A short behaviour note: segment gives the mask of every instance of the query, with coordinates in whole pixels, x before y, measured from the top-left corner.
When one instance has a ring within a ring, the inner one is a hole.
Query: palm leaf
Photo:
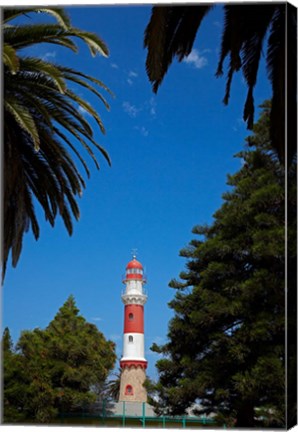
[[[16,74],[16,73],[19,69],[19,58],[16,53],[15,49],[10,45],[5,43],[3,47],[3,62],[9,69],[12,74]]]
[[[91,32],[84,32],[78,29],[70,27],[65,29],[58,25],[52,24],[37,24],[34,26],[28,25],[24,25],[20,27],[10,26],[4,26],[4,39],[8,41],[14,48],[23,48],[31,45],[35,43],[47,42],[48,43],[57,43],[62,45],[61,38],[77,37],[83,40],[89,48],[92,56],[95,56],[97,52],[106,57],[107,57],[109,53],[106,44],[95,34]],[[64,42],[63,38],[62,42]]]
[[[169,65],[167,66],[164,59],[167,39],[168,17],[172,8],[168,7],[160,7],[156,6],[153,7],[150,21],[145,31],[144,46],[147,47],[148,51],[146,62],[146,69],[149,80],[153,85],[153,91],[156,92],[163,79]]]
[[[78,37],[84,41],[86,43],[90,50],[91,54],[93,57],[98,53],[99,53],[105,57],[109,56],[109,52],[107,47],[103,40],[98,37],[95,33],[82,31],[78,29],[74,28],[71,28],[70,32],[70,36],[71,35]]]
[[[254,109],[253,92],[256,82],[260,59],[262,51],[263,41],[270,24],[274,10],[274,6],[270,5],[259,5],[257,17],[255,14],[256,10],[255,7],[250,8],[251,13],[245,13],[248,31],[246,39],[243,43],[242,54],[242,68],[243,74],[248,86],[248,92],[245,104],[243,117],[246,122],[249,129],[252,129],[254,121]]]
[[[40,8],[36,10],[37,13],[41,13],[40,12],[49,14],[53,16],[57,21],[64,29],[69,29],[67,28],[71,27],[71,23],[69,17],[65,11],[61,8]]]
[[[85,140],[80,136],[77,130],[79,130],[79,132],[83,133],[75,122],[72,121],[71,117],[58,115],[56,116],[53,112],[53,118],[70,133],[78,140],[87,151],[93,160],[98,170],[99,168],[99,164],[92,150]],[[87,137],[87,139],[90,138],[91,137]]]
[[[252,128],[254,115],[254,110],[253,89],[255,85],[262,48],[263,41],[269,26],[275,6],[269,5],[225,5],[225,18],[224,31],[222,36],[221,51],[216,75],[219,76],[223,74],[223,63],[228,54],[230,57],[230,63],[226,87],[226,91],[223,103],[228,104],[233,74],[241,68],[248,86],[248,92],[244,110],[244,120],[247,121],[248,128]]]
[[[59,184],[59,177],[57,174],[58,165],[57,163],[52,166],[49,164],[47,155],[42,150],[38,152],[34,152],[28,140],[26,138],[21,141],[22,145],[22,162],[28,185],[29,185],[35,196],[41,204],[45,212],[45,217],[51,224],[53,226],[57,212],[58,202],[58,198],[60,201],[61,192],[61,188]],[[40,144],[44,147],[48,142],[44,143],[44,139],[42,139]]]
[[[242,45],[244,25],[244,15],[246,15],[242,13],[242,5],[232,5],[236,7],[230,7],[227,4],[224,9],[225,14],[224,21],[224,28],[222,36],[220,57],[217,69],[216,76],[221,76],[223,73],[223,62],[230,52],[231,56],[231,61],[230,68],[234,71],[238,71],[241,66],[240,50]]]
[[[69,43],[69,37],[74,35],[74,33],[55,24],[35,24],[34,26],[30,25],[14,26],[10,26],[4,25],[4,41],[6,41],[12,46],[17,49],[28,47],[34,44],[39,43],[51,43],[60,45],[65,46],[65,40],[67,40],[67,47],[74,50],[78,50],[72,41],[70,46]]]
[[[61,72],[70,73],[68,74],[79,76],[84,78],[103,88],[105,90],[113,97],[115,97],[115,96],[111,90],[101,81],[96,78],[73,69],[63,66],[58,66]]]
[[[102,101],[105,106],[107,110],[110,110],[110,107],[108,103],[104,97],[92,86],[85,81],[82,80],[70,74],[64,73],[64,75],[65,79],[69,79],[68,80],[80,85],[80,86],[84,87],[89,90],[94,94]]]
[[[105,134],[105,130],[101,120],[97,113],[90,104],[76,94],[70,90],[67,90],[67,96],[68,96],[73,100],[76,102],[94,118],[99,126],[103,134],[104,132]]]
[[[65,226],[67,230],[69,235],[72,235],[73,231],[73,226],[71,218],[69,209],[66,203],[64,201],[63,204],[60,209],[60,214],[63,220]],[[78,221],[79,216],[77,216],[76,218]]]
[[[85,169],[86,173],[88,178],[90,178],[90,172],[86,163],[80,154],[71,142],[59,129],[55,128],[54,129],[55,133],[69,146],[76,155],[82,164]],[[83,179],[81,177],[81,181],[84,188],[85,186],[85,184]]]
[[[20,104],[15,100],[10,99],[6,98],[4,102],[5,109],[11,113],[17,121],[18,125],[30,135],[32,139],[35,150],[38,151],[40,142],[35,122],[28,109],[24,106]]]
[[[60,25],[66,29],[71,26],[70,25],[70,20],[68,16],[63,9],[59,8],[40,8],[38,9],[34,8],[18,9],[8,8],[4,8],[4,14],[3,22],[5,23],[21,15],[27,14],[31,12],[38,13],[43,12],[41,13],[46,13],[52,15],[56,19],[59,24]]]
[[[85,183],[68,150],[72,150],[82,164],[89,178],[90,173],[87,165],[78,149],[78,144],[85,148],[99,170],[99,164],[93,151],[93,147],[99,150],[110,165],[110,159],[106,151],[94,140],[92,127],[76,107],[78,103],[94,118],[103,133],[105,128],[96,110],[86,101],[68,88],[68,83],[74,83],[92,92],[109,110],[109,104],[96,87],[97,85],[112,95],[112,93],[101,81],[82,72],[51,63],[38,58],[18,56],[20,49],[44,42],[60,45],[77,52],[77,46],[72,39],[76,37],[82,39],[88,46],[92,55],[99,53],[105,56],[109,53],[104,42],[95,34],[72,28],[67,14],[60,8],[20,9],[8,9],[4,9],[4,24],[3,32],[5,47],[3,51],[5,100],[4,107],[5,124],[4,173],[4,219],[5,229],[3,263],[3,278],[10,250],[14,267],[17,263],[21,252],[24,233],[31,228],[36,239],[39,235],[39,228],[32,199],[33,195],[44,210],[45,219],[53,226],[59,213],[70,236],[73,231],[73,218],[78,220],[80,215],[77,197],[81,196]],[[10,21],[20,15],[35,11],[53,15],[59,24],[10,25]],[[72,138],[77,141],[74,145]]]
[[[287,165],[290,171],[292,168],[294,171],[297,163],[297,85],[297,8],[287,2],[285,6],[286,10],[286,29],[287,51],[287,55],[286,59],[287,63],[286,72],[286,80],[287,84],[286,93],[286,105],[285,109],[287,114],[286,119],[286,126],[287,134],[286,145]],[[277,139],[278,111],[278,105],[273,116],[271,112],[271,137],[273,146],[277,149],[280,149],[278,154],[282,154],[284,147],[283,137],[278,143]],[[278,81],[278,77],[276,77],[272,86],[274,90],[274,94]]]
[[[53,127],[51,118],[47,108],[45,104],[41,103],[39,96],[33,93],[34,85],[31,92],[30,91],[22,92],[22,84],[18,85],[17,79],[14,83],[14,85],[9,85],[9,81],[10,80],[6,80],[6,85],[8,84],[11,91],[15,91],[15,98],[25,106],[30,106],[31,111],[34,112],[35,117],[41,117],[43,122],[53,131]]]
[[[91,137],[90,136],[90,140],[93,144],[102,154],[105,158],[109,165],[111,166],[111,159],[107,151],[101,146]]]
[[[248,128],[252,128],[254,120],[254,88],[256,84],[260,60],[262,53],[263,43],[269,33],[267,53],[267,69],[273,92],[271,118],[271,135],[272,147],[277,150],[281,162],[285,161],[285,126],[284,121],[286,89],[284,83],[288,79],[288,87],[295,90],[287,93],[287,121],[291,131],[291,135],[296,136],[296,118],[297,58],[297,17],[295,8],[288,4],[271,3],[273,4],[245,4],[238,5],[230,4],[224,5],[224,27],[222,35],[220,55],[216,73],[217,77],[223,75],[223,66],[225,59],[229,58],[229,63],[226,84],[226,89],[223,102],[228,105],[231,86],[234,73],[242,69],[248,88],[243,115]],[[149,80],[153,85],[153,92],[157,91],[175,55],[180,61],[190,52],[195,35],[203,18],[210,8],[209,6],[192,6],[153,6],[150,20],[145,30],[144,43],[148,50],[146,61],[146,69]],[[296,139],[290,139],[288,151],[289,163],[293,162],[296,151]],[[289,50],[285,57],[285,48]],[[197,9],[201,9],[196,17]]]
[[[153,92],[157,91],[175,55],[180,61],[191,52],[195,36],[203,18],[212,6],[201,6],[157,6],[153,7],[150,21],[145,31],[144,46],[148,48],[148,52],[146,62],[146,70],[150,81],[153,85]]]
[[[273,91],[272,104],[271,110],[270,133],[273,147],[277,150],[280,159],[285,160],[285,103],[286,88],[285,87],[285,62],[286,58],[285,45],[285,29],[286,22],[285,5],[280,5],[275,14],[272,21],[272,25],[270,35],[268,39],[267,62],[267,66],[268,76],[271,82]],[[296,67],[294,63],[297,57],[296,50],[293,52],[288,52],[288,61],[292,62],[292,70],[295,71]],[[292,107],[296,105],[296,97],[293,91],[295,102]],[[293,80],[291,89],[295,88],[294,82]],[[291,115],[291,111],[288,111],[287,115]],[[291,160],[293,156],[293,152],[291,152]],[[290,66],[289,63],[287,70]]]
[[[58,67],[53,64],[37,58],[25,57],[20,60],[20,63],[22,70],[26,70],[28,72],[37,72],[40,74],[44,74],[50,77],[50,78],[58,89],[60,93],[65,93],[66,89],[66,83],[62,73],[61,72]]]
[[[18,97],[22,100],[28,99],[30,93],[34,94],[36,101],[35,106],[40,102],[36,109],[38,110],[46,108],[49,115],[53,117],[59,122],[59,119],[64,117],[65,112],[69,113],[72,117],[68,117],[69,121],[73,117],[80,122],[81,125],[72,122],[72,126],[78,129],[80,133],[84,134],[87,138],[92,135],[92,130],[89,124],[79,112],[71,103],[71,99],[69,100],[58,92],[56,90],[51,79],[42,74],[34,73],[29,74],[26,72],[20,72],[17,77],[18,79],[13,82],[10,86],[14,91],[18,93]],[[24,83],[26,83],[26,93],[22,92]],[[49,118],[48,114],[45,118]],[[7,81],[9,84],[9,79]]]
[[[26,186],[24,195],[24,199],[27,213],[31,223],[32,231],[36,240],[39,238],[39,232],[40,234],[39,226],[34,210],[31,193],[28,187]]]

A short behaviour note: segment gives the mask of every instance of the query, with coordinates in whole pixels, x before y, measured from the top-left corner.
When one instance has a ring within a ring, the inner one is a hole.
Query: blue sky
[[[91,170],[91,177],[80,201],[81,220],[74,224],[74,235],[69,237],[61,221],[57,219],[54,230],[45,222],[42,211],[37,209],[41,228],[40,238],[37,243],[30,232],[25,235],[22,254],[16,270],[9,263],[3,293],[3,327],[8,326],[16,343],[22,329],[45,328],[70,294],[74,295],[81,314],[89,321],[95,323],[108,339],[114,340],[117,345],[117,356],[121,357],[123,322],[122,285],[121,280],[133,248],[138,249],[138,258],[146,268],[148,299],[145,309],[145,341],[149,375],[156,379],[155,362],[158,356],[149,351],[153,342],[162,343],[166,340],[167,326],[172,313],[166,304],[173,298],[174,292],[167,284],[184,269],[185,262],[178,253],[193,237],[191,231],[194,225],[212,223],[212,216],[222,203],[221,194],[227,189],[225,176],[238,170],[241,162],[232,156],[242,149],[248,132],[242,120],[243,107],[246,96],[246,87],[240,75],[234,78],[229,106],[224,106],[222,102],[225,90],[225,78],[215,78],[223,16],[221,6],[215,7],[204,20],[196,39],[191,55],[182,63],[173,62],[157,95],[153,94],[145,70],[146,52],[143,47],[143,34],[152,9],[148,6],[99,6],[95,7],[67,7],[73,25],[99,34],[110,48],[110,58],[91,57],[87,48],[82,45],[78,55],[47,45],[32,49],[31,54],[81,70],[102,80],[115,93],[115,98],[107,97],[111,107],[110,113],[88,93],[80,92],[98,110],[106,129],[105,137],[96,128],[96,139],[108,152],[112,160],[111,169],[99,154],[101,170],[97,172],[88,156],[84,155]],[[271,91],[265,75],[263,58],[255,93],[255,106],[271,96]]]

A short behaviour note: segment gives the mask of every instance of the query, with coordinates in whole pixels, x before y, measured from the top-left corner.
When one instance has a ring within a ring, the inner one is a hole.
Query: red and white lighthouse
[[[144,286],[146,282],[144,275],[144,271],[141,263],[133,255],[133,259],[127,264],[126,269],[125,277],[123,281],[125,285],[125,289],[122,295],[122,300],[124,304],[124,323],[123,346],[123,353],[120,362],[121,371],[120,390],[119,401],[130,401],[147,402],[147,393],[143,386],[146,376],[145,371],[147,367],[147,362],[144,356],[144,305],[147,300],[147,296],[144,291]]]

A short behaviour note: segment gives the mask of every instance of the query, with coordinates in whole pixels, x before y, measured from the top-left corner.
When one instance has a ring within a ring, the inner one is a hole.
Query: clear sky
[[[157,95],[153,94],[145,70],[146,52],[143,47],[143,34],[152,9],[148,6],[118,6],[74,7],[67,8],[74,26],[98,33],[109,46],[110,58],[91,57],[87,48],[82,46],[78,56],[52,45],[41,45],[30,53],[81,70],[102,80],[116,94],[114,99],[107,95],[111,108],[110,113],[89,94],[80,90],[81,95],[94,104],[104,123],[107,132],[104,137],[96,128],[96,138],[107,150],[112,160],[111,169],[100,155],[101,171],[97,171],[86,154],[92,173],[80,202],[81,220],[74,224],[74,235],[69,237],[62,222],[58,218],[54,229],[44,222],[43,212],[38,210],[41,229],[40,239],[36,242],[31,232],[25,235],[22,254],[16,270],[9,263],[3,290],[3,327],[8,326],[15,343],[23,329],[45,328],[70,294],[74,295],[81,314],[117,344],[117,356],[121,357],[123,324],[122,277],[133,248],[138,249],[138,258],[146,269],[148,298],[145,308],[145,341],[149,375],[156,379],[155,362],[158,356],[149,350],[153,342],[165,343],[168,323],[172,313],[166,304],[173,298],[174,292],[167,284],[184,269],[185,261],[178,253],[193,237],[191,231],[194,225],[212,223],[212,216],[222,203],[222,193],[227,189],[225,176],[238,170],[241,162],[232,156],[242,149],[248,132],[242,120],[243,107],[246,96],[246,87],[240,75],[234,78],[229,106],[224,106],[222,102],[225,90],[225,77],[215,78],[223,16],[221,6],[216,6],[205,19],[197,36],[192,53],[185,62],[172,64]],[[266,78],[263,58],[255,93],[255,106],[271,96],[270,86]]]

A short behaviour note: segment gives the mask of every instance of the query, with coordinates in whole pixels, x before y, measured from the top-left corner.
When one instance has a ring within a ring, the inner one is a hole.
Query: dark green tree
[[[72,296],[70,296],[66,303],[62,307],[54,319],[49,325],[46,330],[49,339],[48,346],[50,354],[52,358],[63,359],[67,365],[67,369],[59,367],[58,362],[53,368],[51,374],[56,387],[60,387],[62,394],[59,403],[59,410],[64,409],[69,410],[86,405],[95,400],[95,395],[90,390],[93,385],[105,382],[109,372],[113,369],[116,359],[114,343],[105,339],[102,333],[98,331],[97,327],[93,324],[88,323],[79,313]]]
[[[31,419],[41,423],[48,422],[60,413],[73,411],[78,412],[86,409],[95,402],[97,396],[94,389],[104,384],[115,363],[116,358],[114,343],[105,339],[104,335],[92,324],[87,322],[80,314],[73,297],[71,295],[45,330],[23,331],[17,345],[18,354],[22,361],[22,369],[26,372],[23,380],[25,398],[19,408],[24,418]],[[10,391],[9,386],[6,391]]]
[[[226,91],[223,102],[228,105],[232,80],[234,72],[242,71],[248,90],[243,113],[243,118],[250,130],[253,126],[255,110],[253,92],[257,81],[259,65],[267,35],[266,64],[268,78],[272,87],[272,106],[270,126],[271,145],[277,152],[280,160],[284,163],[286,154],[290,163],[296,153],[297,145],[295,138],[297,109],[296,103],[297,75],[297,23],[295,7],[287,3],[278,2],[270,4],[227,4],[223,7],[225,13],[220,54],[216,76],[222,76],[224,69],[224,60],[228,59],[228,69],[226,83]],[[153,7],[150,21],[146,27],[144,43],[148,50],[146,62],[147,75],[156,93],[175,56],[180,61],[190,54],[198,31],[204,18],[214,5],[196,5],[159,5]],[[287,149],[285,143],[285,136],[286,126],[290,132]]]
[[[270,114],[270,104],[265,102],[261,117],[254,127],[254,134],[247,139],[249,146],[237,155],[242,161],[242,167],[236,174],[228,176],[229,190],[223,196],[224,201],[221,207],[214,215],[214,222],[209,226],[196,226],[192,232],[198,236],[180,254],[187,259],[186,270],[180,274],[180,281],[172,279],[170,286],[176,290],[175,298],[168,304],[175,313],[169,324],[168,341],[164,346],[153,345],[152,350],[164,355],[157,363],[159,382],[150,388],[159,398],[157,403],[151,400],[156,407],[157,412],[161,412],[160,405],[171,414],[181,414],[194,403],[199,403],[198,413],[215,414],[218,422],[241,427],[268,426],[284,427],[286,423],[285,408],[285,239],[285,172],[270,144],[269,124]],[[288,195],[294,202],[296,195],[296,182],[289,181]],[[295,260],[296,253],[292,243],[288,260]],[[295,178],[295,167],[288,174],[288,180]]]
[[[74,40],[79,39],[85,43],[94,57],[98,53],[104,56],[108,56],[108,50],[105,44],[96,34],[78,29],[73,27],[68,16],[62,8],[28,8],[24,9],[4,8],[3,13],[3,28],[4,134],[4,211],[3,278],[10,251],[12,259],[12,266],[16,266],[21,252],[23,235],[31,228],[36,240],[39,236],[39,225],[35,210],[36,202],[42,207],[46,219],[53,227],[57,214],[61,216],[69,235],[73,230],[73,217],[78,221],[80,214],[76,197],[81,197],[85,182],[75,163],[76,156],[81,163],[88,177],[90,173],[81,150],[87,151],[98,169],[99,165],[95,151],[99,151],[110,164],[109,156],[98,141],[90,124],[78,108],[86,111],[95,122],[101,132],[105,132],[98,110],[80,96],[78,92],[88,90],[109,110],[109,106],[101,91],[112,93],[100,80],[74,69],[38,58],[30,56],[29,48],[44,43],[57,45],[76,53],[79,49]],[[35,23],[29,20],[29,14],[38,12],[50,14],[58,23]],[[15,23],[15,19],[23,16],[24,23]]]
[[[19,354],[15,352],[9,329],[5,327],[1,343],[1,350],[3,363],[2,364],[3,394],[2,403],[3,401],[2,410],[3,420],[7,422],[21,421],[25,418],[22,412],[22,407],[25,403],[26,385],[26,375],[23,366],[22,358]]]

